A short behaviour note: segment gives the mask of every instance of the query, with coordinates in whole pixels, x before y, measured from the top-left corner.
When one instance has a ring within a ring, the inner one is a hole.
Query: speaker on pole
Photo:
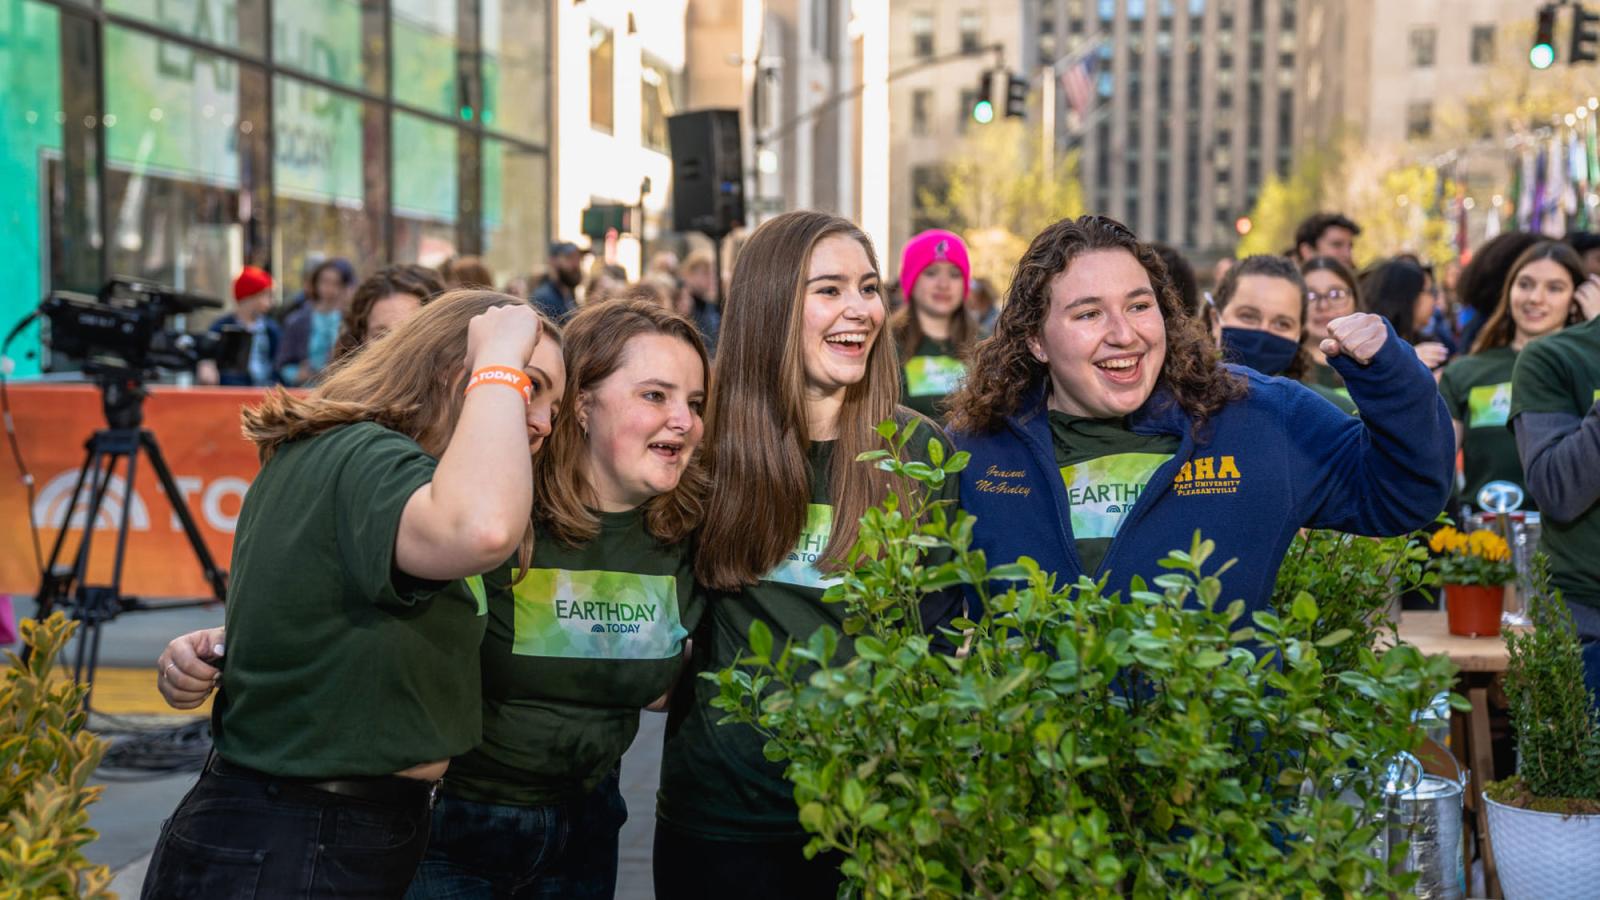
[[[709,109],[671,116],[668,121],[672,160],[674,229],[681,232],[695,231],[720,239],[744,223],[745,213],[739,113],[734,109]]]

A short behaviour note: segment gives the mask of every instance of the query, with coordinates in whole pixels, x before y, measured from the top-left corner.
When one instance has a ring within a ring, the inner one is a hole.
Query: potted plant
[[[826,599],[846,606],[843,634],[825,627],[805,640],[779,645],[758,621],[750,629],[751,656],[731,668],[702,675],[720,684],[717,707],[768,736],[767,756],[784,762],[811,852],[837,852],[851,894],[872,897],[1132,897],[1405,895],[1417,881],[1374,853],[1384,799],[1378,783],[1393,757],[1421,743],[1410,715],[1453,682],[1454,666],[1406,645],[1378,648],[1356,636],[1367,620],[1349,622],[1303,589],[1284,596],[1278,610],[1244,614],[1243,602],[1225,600],[1225,569],[1201,535],[1163,561],[1163,574],[1119,596],[1090,578],[1063,586],[1029,559],[994,567],[970,548],[972,519],[913,490],[867,512],[848,569]],[[962,585],[984,598],[981,620],[957,620],[948,636],[963,652],[940,651],[913,615],[923,594]],[[910,430],[894,436],[893,451],[863,455],[906,478],[936,484],[966,465],[967,455],[930,453],[931,465],[898,461]]]
[[[1509,716],[1518,747],[1518,771],[1514,777],[1488,785],[1485,790],[1491,843],[1504,893],[1509,900],[1594,897],[1600,885],[1600,716],[1584,683],[1582,653],[1569,611],[1559,594],[1547,590],[1547,576],[1536,569],[1529,605],[1532,631],[1506,634],[1510,657],[1505,682]]]
[[[1428,544],[1436,555],[1434,562],[1445,590],[1448,629],[1451,634],[1471,637],[1499,635],[1506,587],[1517,576],[1506,539],[1491,530],[1481,529],[1464,532],[1446,524],[1435,532]]]

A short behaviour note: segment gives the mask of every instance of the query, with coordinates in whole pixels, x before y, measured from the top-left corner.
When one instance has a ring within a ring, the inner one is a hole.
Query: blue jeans
[[[426,800],[401,807],[344,797],[268,776],[250,777],[207,770],[163,826],[141,893],[143,900],[286,898],[393,898],[403,894],[428,842],[429,814]]]
[[[1568,601],[1568,608],[1573,617],[1576,635],[1581,643],[1585,685],[1590,692],[1592,706],[1600,710],[1600,609],[1582,604]]]
[[[611,773],[587,795],[567,804],[536,807],[481,803],[443,794],[434,810],[431,842],[407,896],[408,900],[474,898],[612,898],[615,892],[618,864],[618,834],[628,815],[616,772]]]

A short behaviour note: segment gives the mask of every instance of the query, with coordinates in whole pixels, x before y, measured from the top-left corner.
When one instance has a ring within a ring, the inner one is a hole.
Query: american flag
[[[1092,105],[1094,96],[1094,86],[1089,72],[1087,60],[1079,59],[1070,64],[1060,76],[1062,88],[1068,105],[1079,118],[1085,117]]]

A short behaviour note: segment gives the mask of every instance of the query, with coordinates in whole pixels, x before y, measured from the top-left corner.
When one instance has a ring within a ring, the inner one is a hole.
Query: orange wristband
[[[514,388],[520,392],[525,402],[531,402],[532,382],[528,375],[521,370],[505,366],[489,366],[475,370],[470,377],[466,390],[468,392],[481,385],[488,384],[498,384]]]

